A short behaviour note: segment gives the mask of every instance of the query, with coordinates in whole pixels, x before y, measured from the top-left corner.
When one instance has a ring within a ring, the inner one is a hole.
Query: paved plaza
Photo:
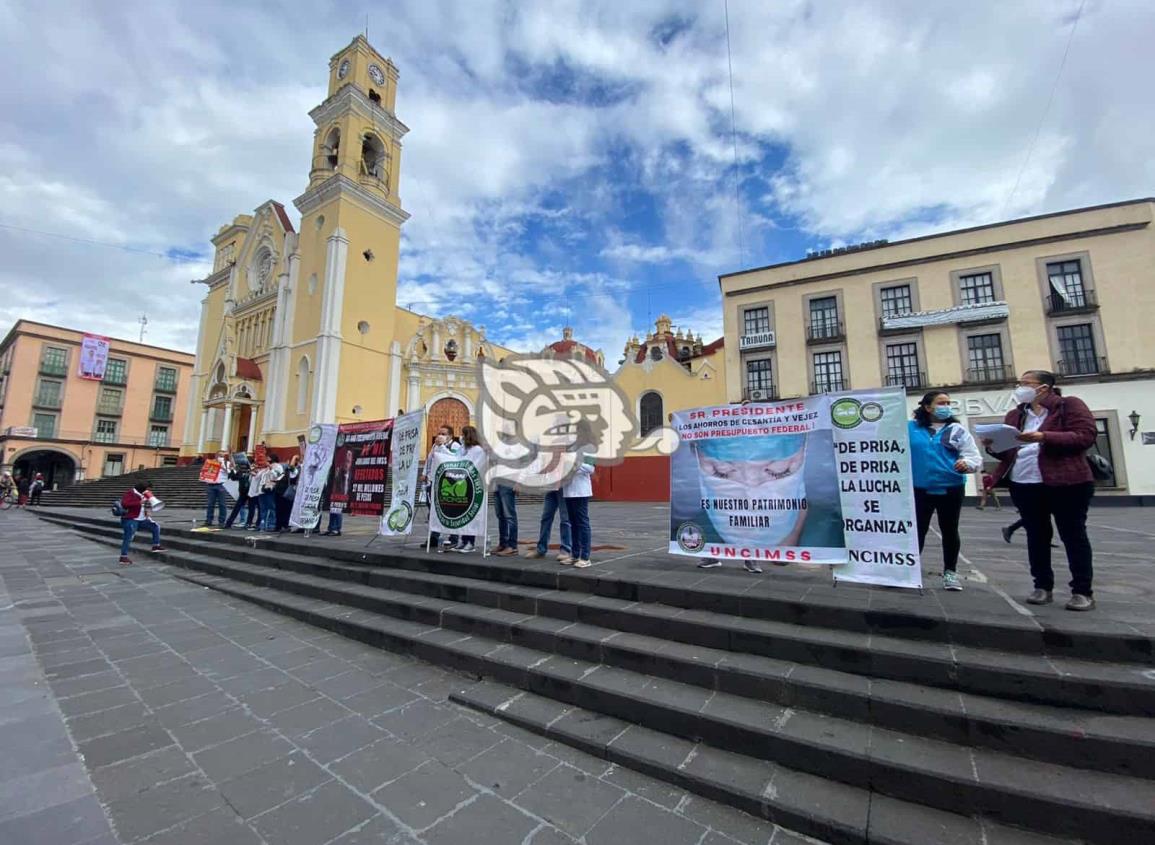
[[[348,845],[364,843],[629,843],[792,843],[804,840],[771,824],[451,703],[447,697],[478,679],[375,649],[175,578],[178,573],[138,548],[132,568],[117,568],[115,550],[21,512],[0,513],[6,542],[0,560],[0,833],[2,845],[157,843]],[[1095,507],[1089,520],[1096,553],[1096,612],[1079,615],[1055,606],[1031,609],[1018,601],[1029,588],[1022,533],[1008,546],[998,532],[1014,513],[966,510],[963,522],[966,592],[948,595],[937,588],[938,545],[927,546],[924,594],[832,584],[820,567],[769,567],[763,576],[750,576],[735,564],[705,573],[664,552],[665,506],[599,503],[593,506],[595,574],[627,571],[704,585],[750,581],[752,591],[786,590],[828,601],[885,603],[952,620],[989,617],[1075,632],[1155,634],[1155,571],[1148,551],[1155,535],[1147,509]],[[283,537],[320,555],[326,548],[419,551],[417,539],[374,538],[372,520],[347,520],[345,537]],[[167,510],[159,521],[186,529],[202,514]],[[521,509],[522,541],[536,534],[536,504]]]

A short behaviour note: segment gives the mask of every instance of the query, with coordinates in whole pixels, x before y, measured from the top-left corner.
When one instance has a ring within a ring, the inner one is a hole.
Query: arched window
[[[361,162],[361,174],[375,178],[382,179],[385,175],[385,152],[384,145],[378,137],[367,132],[362,139]]]
[[[334,127],[329,132],[322,146],[321,151],[325,162],[330,169],[336,170],[338,165],[340,141],[340,128]]]
[[[664,418],[662,396],[653,391],[643,394],[640,401],[640,433],[643,437],[662,426]]]
[[[663,356],[661,347],[657,346],[653,346],[650,350],[650,357],[654,362],[662,360]]]
[[[302,414],[306,413],[309,392],[310,366],[309,360],[307,356],[303,356],[299,361],[297,377],[298,378],[297,393],[297,413]]]

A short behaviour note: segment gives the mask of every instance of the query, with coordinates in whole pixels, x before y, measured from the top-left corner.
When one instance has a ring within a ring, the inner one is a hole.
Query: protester
[[[160,526],[151,519],[151,512],[160,510],[162,502],[154,496],[147,482],[139,482],[124,494],[120,501],[122,530],[123,534],[119,560],[120,565],[127,566],[133,563],[128,555],[131,544],[138,530],[146,523],[152,534],[152,552],[165,551],[160,538]]]
[[[274,504],[275,510],[275,531],[284,532],[290,530],[289,521],[296,493],[300,459],[299,454],[293,454],[274,488],[275,494]]]
[[[231,528],[239,514],[242,521],[247,521],[250,504],[249,493],[251,482],[252,467],[245,452],[240,452],[229,474],[229,479],[237,482],[238,488],[237,498],[225,524],[225,528]]]
[[[205,481],[206,493],[206,515],[204,525],[210,528],[213,524],[213,515],[215,506],[218,516],[218,524],[224,528],[227,519],[225,481],[229,476],[231,469],[231,463],[226,452],[222,450],[217,453],[216,461],[221,465],[214,480]]]
[[[41,496],[45,486],[45,482],[43,474],[39,472],[35,474],[30,486],[30,504],[33,506],[39,506],[41,503]]]
[[[559,558],[559,563],[585,569],[591,565],[592,532],[589,515],[589,503],[592,496],[592,473],[594,468],[593,459],[589,456],[596,446],[591,426],[584,418],[577,425],[578,464],[575,471],[563,486],[562,492],[571,525],[572,537],[572,551],[569,557]]]
[[[961,544],[958,527],[963,501],[966,475],[975,472],[981,467],[982,459],[972,434],[954,417],[949,394],[932,390],[923,396],[908,425],[914,494],[920,553],[923,548],[932,517],[937,512],[944,558],[943,589],[950,591],[962,591],[962,586],[957,574],[957,563]]]
[[[516,489],[507,483],[497,482],[495,486],[494,497],[494,505],[498,526],[499,543],[493,554],[501,556],[512,556],[517,555],[518,535],[518,522],[516,508]]]
[[[481,445],[477,430],[474,426],[467,425],[462,428],[461,446],[463,450],[462,457],[469,459],[478,467],[484,467],[486,456],[485,450]],[[459,544],[450,548],[450,550],[465,553],[475,552],[475,535],[461,535]]]
[[[245,530],[255,530],[262,526],[263,512],[261,506],[262,483],[268,471],[268,467],[258,468],[254,466],[250,472],[250,478],[247,491],[249,509],[246,516],[245,525]]]
[[[1084,453],[1096,442],[1098,432],[1093,415],[1081,399],[1061,395],[1054,373],[1044,370],[1024,371],[1013,394],[1018,406],[1007,413],[1003,422],[1019,430],[1018,440],[1024,445],[993,455],[1001,461],[996,477],[1009,479],[1011,495],[1027,532],[1028,558],[1035,589],[1025,601],[1036,606],[1053,602],[1054,575],[1051,562],[1052,517],[1065,549],[1071,576],[1071,597],[1065,608],[1074,611],[1093,610],[1093,554],[1086,530],[1087,511],[1094,492],[1094,479]]]
[[[996,510],[1001,510],[1001,505],[995,485],[995,479],[993,475],[989,473],[983,473],[981,477],[981,485],[980,500],[977,506],[978,510],[984,510],[988,500],[993,501]]]
[[[260,520],[259,529],[268,532],[276,531],[277,524],[277,498],[276,487],[285,474],[285,469],[276,454],[268,454],[269,465],[262,475],[261,480],[260,507]]]
[[[435,453],[454,455],[460,454],[461,450],[460,443],[456,440],[452,426],[442,424],[435,435],[433,445],[426,459],[422,478],[420,483],[426,488],[429,507],[432,509],[434,491],[432,489],[432,460]],[[430,531],[429,548],[441,550],[440,532]],[[457,536],[450,536],[445,544],[448,549],[456,544]]]
[[[22,475],[16,481],[16,488],[18,496],[17,508],[25,508],[27,504],[30,488],[30,480],[26,475]]]
[[[572,541],[571,524],[561,488],[544,492],[539,534],[536,548],[527,553],[526,558],[539,559],[547,556],[554,516],[557,514],[559,521],[560,549],[557,559],[572,558]]]

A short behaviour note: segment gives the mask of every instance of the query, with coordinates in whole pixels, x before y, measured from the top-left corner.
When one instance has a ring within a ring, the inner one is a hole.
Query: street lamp
[[[1130,437],[1133,440],[1139,428],[1141,417],[1137,411],[1133,410],[1128,417],[1131,424]]]

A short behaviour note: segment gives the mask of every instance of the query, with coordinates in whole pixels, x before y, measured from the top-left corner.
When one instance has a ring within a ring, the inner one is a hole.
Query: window
[[[1100,363],[1097,357],[1092,327],[1090,323],[1058,326],[1057,335],[1060,353],[1059,369],[1062,375],[1082,375],[1095,374],[1100,371]]]
[[[770,332],[769,307],[760,307],[758,308],[747,309],[744,313],[744,329],[743,334],[748,336],[751,335]]]
[[[1005,363],[1003,355],[1001,334],[973,335],[967,338],[968,356],[968,381],[993,382],[1002,381],[1007,378]]]
[[[663,425],[664,418],[662,397],[658,393],[650,391],[644,394],[640,401],[640,421],[641,435],[644,436],[659,428]]]
[[[1107,419],[1103,418],[1095,418],[1097,433],[1096,441],[1091,448],[1091,453],[1096,453],[1107,459],[1111,463],[1112,469],[1110,477],[1102,480],[1096,479],[1094,482],[1097,487],[1118,487],[1118,482],[1114,469],[1115,463]]]
[[[813,393],[822,393],[845,390],[844,384],[842,363],[840,350],[831,352],[817,353],[813,355],[814,375],[815,380]]]
[[[746,369],[746,379],[747,397],[751,396],[754,390],[765,391],[767,396],[773,396],[774,391],[771,359],[747,360]]]
[[[912,342],[901,343],[887,344],[886,349],[887,386],[912,387],[919,387],[923,383],[918,368],[917,344]]]
[[[841,335],[838,317],[838,306],[836,296],[811,299],[809,303],[810,323],[810,337],[815,339],[836,338]]]
[[[1049,295],[1050,307],[1052,311],[1083,307],[1088,305],[1087,291],[1084,284],[1080,260],[1047,263],[1046,267],[1049,284]]]
[[[44,374],[62,376],[67,376],[67,350],[63,348],[45,346],[42,352],[40,371]]]
[[[95,442],[104,443],[113,443],[117,442],[117,421],[112,419],[97,419],[93,438]]]
[[[960,276],[959,281],[961,301],[963,305],[973,305],[991,303],[996,301],[992,274],[988,272]]]
[[[97,414],[112,416],[119,416],[123,410],[123,401],[124,391],[116,388],[102,387],[99,395],[97,407]]]
[[[166,447],[168,444],[168,438],[169,430],[167,426],[159,425],[151,425],[148,440],[148,445],[154,447]]]
[[[661,347],[657,346],[650,347],[650,358],[655,362],[663,360],[663,353]]]
[[[106,384],[125,385],[127,381],[127,362],[123,359],[108,358],[103,379]]]
[[[172,398],[168,396],[155,396],[153,402],[153,408],[151,418],[155,420],[172,420]]]
[[[37,430],[37,437],[42,439],[45,438],[54,438],[56,435],[56,415],[52,414],[42,414],[38,413],[33,415],[33,425]]]
[[[37,392],[34,403],[36,406],[50,408],[60,408],[62,404],[62,400],[63,382],[47,379],[40,379],[38,383]]]
[[[912,313],[913,309],[911,286],[907,284],[881,288],[880,297],[883,317],[893,317],[905,315]]]
[[[173,393],[176,392],[177,384],[177,369],[168,367],[159,367],[157,371],[155,386],[156,391]]]

